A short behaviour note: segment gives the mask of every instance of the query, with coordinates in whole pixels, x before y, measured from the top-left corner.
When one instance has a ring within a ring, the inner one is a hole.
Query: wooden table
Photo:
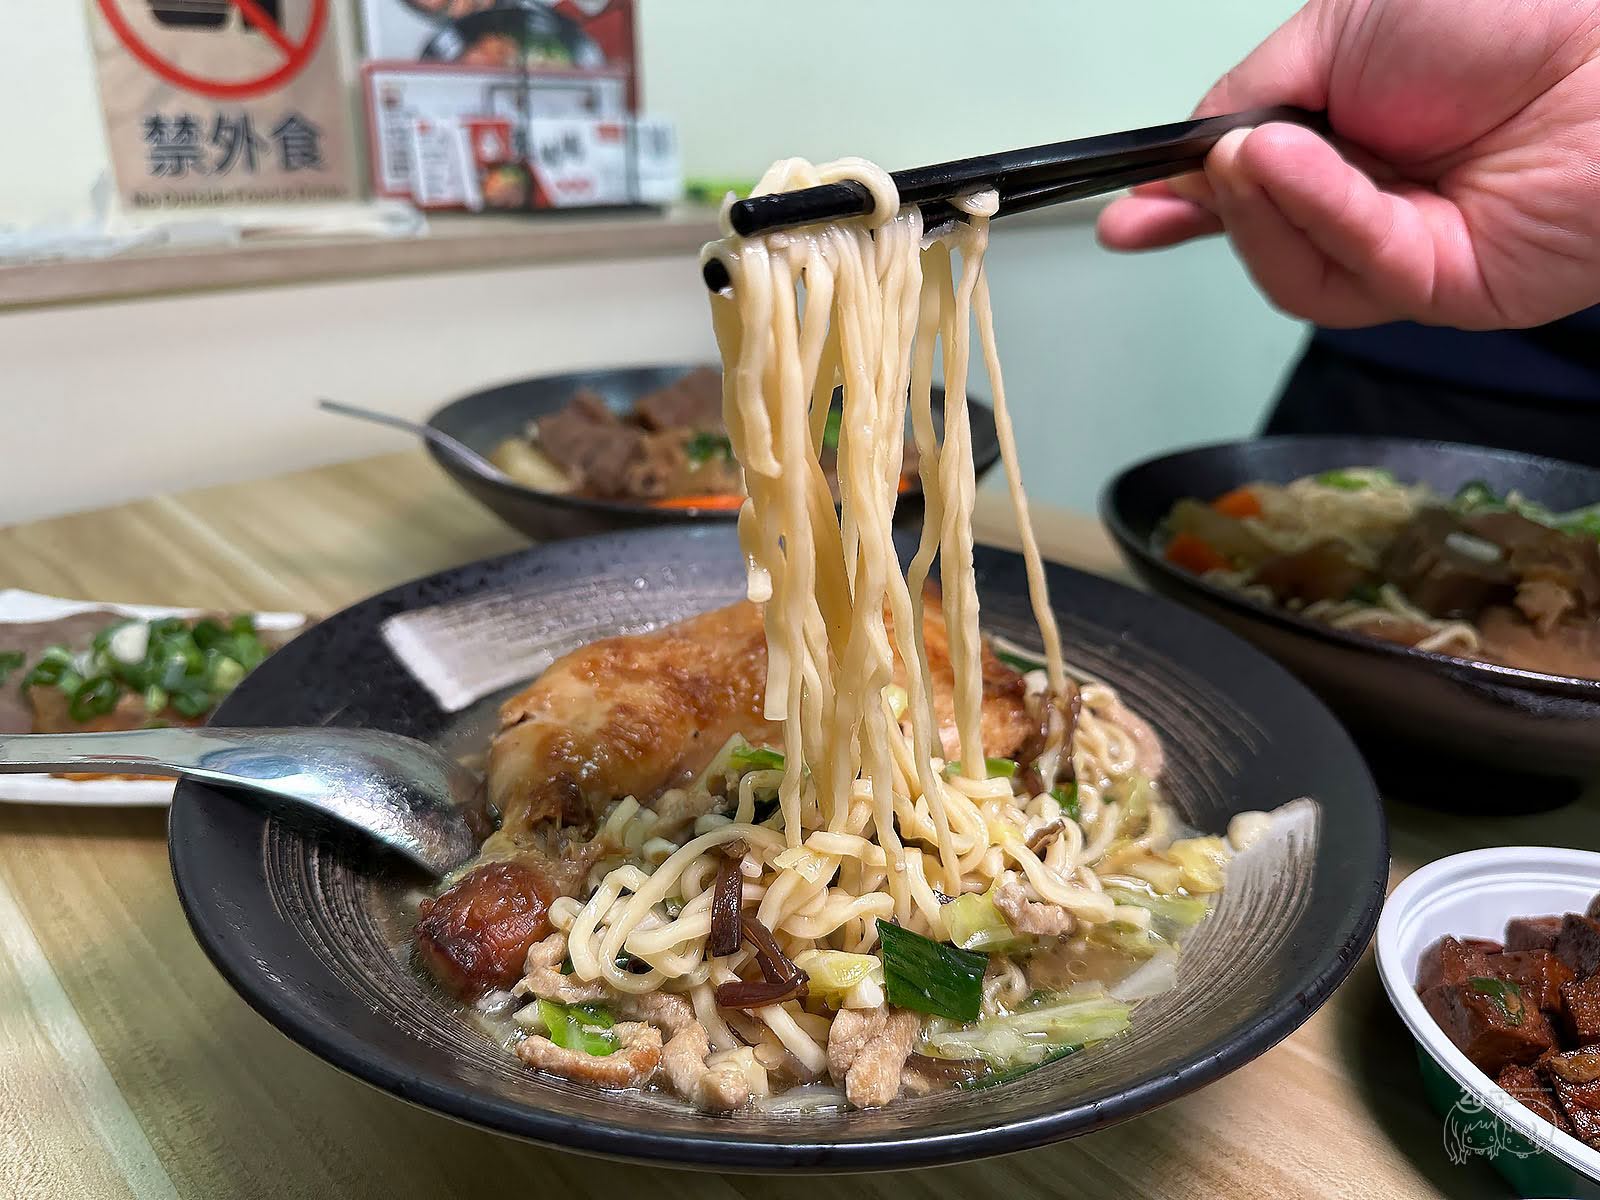
[[[1409,1040],[1384,1000],[1369,954],[1332,1000],[1293,1037],[1227,1078],[1154,1114],[1069,1143],[988,1162],[928,1171],[816,1181],[649,1170],[545,1150],[474,1130],[408,1106],[339,1073],[276,1033],[228,988],[193,942],[169,881],[162,811],[60,809],[0,805],[0,1197],[233,1197],[310,1198],[713,1196],[808,1200],[819,1186],[838,1196],[958,1198],[1035,1195],[1133,1198],[1505,1196],[1489,1167],[1446,1161],[1439,1120],[1424,1106]],[[399,581],[524,544],[452,487],[421,455],[407,453],[0,530],[0,584],[67,596],[216,607],[330,611]],[[1454,819],[1390,796],[1396,876],[1443,854],[1496,843],[1596,846],[1600,830],[1592,800],[1531,817]],[[1050,557],[1120,575],[1114,552],[1090,518],[1042,511],[1035,520]],[[980,539],[1006,543],[1005,523],[990,496],[980,514]]]

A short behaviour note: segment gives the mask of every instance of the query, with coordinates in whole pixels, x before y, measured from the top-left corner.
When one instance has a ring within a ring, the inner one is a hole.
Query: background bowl
[[[521,436],[530,421],[560,409],[582,388],[598,393],[616,413],[630,413],[637,400],[672,383],[702,365],[718,371],[718,364],[687,364],[605,369],[531,378],[476,392],[451,402],[428,418],[427,424],[451,435],[486,457],[506,438]],[[733,524],[737,511],[684,509],[664,510],[640,503],[600,500],[547,492],[514,483],[486,479],[429,446],[433,458],[461,486],[513,528],[539,541],[651,526],[678,524]],[[975,469],[980,481],[1000,456],[992,410],[981,401],[968,397]],[[920,486],[914,483],[897,504],[896,523],[919,522],[922,509]],[[936,423],[942,421],[943,388],[933,388]]]
[[[1101,514],[1128,565],[1149,587],[1225,624],[1280,659],[1322,695],[1359,732],[1425,746],[1523,772],[1584,777],[1600,773],[1600,682],[1468,661],[1422,651],[1332,627],[1243,596],[1166,562],[1153,545],[1158,527],[1176,501],[1185,497],[1209,499],[1250,481],[1285,482],[1324,470],[1355,465],[1386,467],[1404,482],[1426,482],[1447,496],[1466,482],[1482,479],[1500,493],[1514,489],[1559,511],[1600,501],[1600,471],[1541,458],[1471,446],[1404,439],[1335,437],[1271,437],[1205,446],[1159,457],[1130,467],[1109,483],[1101,498]]]
[[[1508,918],[1583,911],[1600,889],[1600,854],[1567,849],[1512,847],[1479,850],[1439,859],[1416,871],[1397,887],[1383,909],[1377,932],[1376,961],[1386,993],[1415,1041],[1425,1094],[1444,1120],[1446,1154],[1457,1164],[1476,1156],[1488,1157],[1522,1196],[1600,1197],[1600,1154],[1543,1119],[1502,1090],[1455,1046],[1428,1014],[1414,988],[1418,962],[1424,949],[1445,935],[1502,939]]]
[[[1350,971],[1373,929],[1387,871],[1386,831],[1373,784],[1354,746],[1324,707],[1276,664],[1221,629],[1161,600],[1081,572],[1050,567],[1052,594],[1075,663],[1119,685],[1128,703],[1167,736],[1166,791],[1193,827],[1220,833],[1235,812],[1291,804],[1262,843],[1236,858],[1218,906],[1184,947],[1179,988],[1136,1009],[1132,1034],[1053,1063],[1003,1087],[905,1100],[885,1109],[826,1114],[702,1115],[667,1099],[602,1093],[532,1072],[460,1017],[455,1007],[411,969],[407,954],[419,879],[391,860],[281,824],[241,798],[191,783],[179,784],[168,829],[177,891],[199,942],[243,997],[289,1036],[337,1066],[412,1102],[493,1129],[568,1149],[725,1169],[849,1170],[904,1167],[1014,1151],[1106,1126],[1189,1092],[1258,1055],[1306,1020]],[[494,698],[467,713],[445,714],[386,647],[381,624],[393,615],[446,604],[450,637],[496,621],[508,653],[525,654],[526,672],[595,637],[681,618],[741,597],[746,583],[733,529],[641,531],[548,545],[409,583],[328,618],[267,660],[223,704],[216,721],[236,725],[324,723],[395,730],[457,750],[483,747]],[[977,559],[985,628],[1037,648],[1020,557],[981,547]]]

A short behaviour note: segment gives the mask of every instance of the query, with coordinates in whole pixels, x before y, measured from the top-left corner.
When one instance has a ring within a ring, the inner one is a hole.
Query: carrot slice
[[[1165,557],[1170,563],[1197,574],[1203,574],[1211,570],[1226,569],[1230,564],[1226,557],[1201,538],[1191,533],[1182,532],[1173,536],[1166,546]]]
[[[697,494],[663,498],[652,502],[652,507],[664,509],[701,509],[719,511],[737,510],[743,503],[745,496],[737,494]]]
[[[1212,502],[1212,508],[1225,515],[1238,519],[1260,516],[1263,510],[1259,499],[1251,487],[1243,486],[1228,492]]]

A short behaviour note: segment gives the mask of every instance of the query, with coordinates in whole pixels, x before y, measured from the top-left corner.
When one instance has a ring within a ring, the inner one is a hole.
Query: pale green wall
[[[0,315],[0,358],[8,367],[1,405],[31,414],[25,430],[6,422],[18,466],[0,485],[0,522],[401,445],[387,433],[331,426],[308,405],[321,392],[415,416],[451,395],[510,376],[600,363],[695,357],[711,350],[701,294],[688,264],[620,263],[601,269],[525,269],[465,277],[379,280]],[[642,0],[643,87],[650,106],[680,122],[690,173],[754,177],[777,155],[863,153],[890,167],[1182,117],[1205,87],[1291,10],[1290,0],[1133,0],[1119,4],[1006,0]],[[1085,508],[1116,467],[1168,445],[1247,432],[1266,403],[1300,333],[1266,308],[1219,243],[1135,259],[1099,251],[1086,224],[1006,230],[1001,222],[992,255],[992,284],[1029,487],[1041,499]],[[0,93],[18,119],[0,124],[0,227],[82,210],[105,153],[83,29],[84,0],[0,0],[12,34],[0,47]],[[179,376],[144,370],[164,331],[200,326],[252,333],[270,366],[240,383],[236,365],[250,348],[210,336],[187,348],[189,369]],[[439,298],[467,352],[429,354],[392,334],[415,318],[418,294]],[[91,419],[103,428],[104,461],[64,477],[47,451]],[[184,417],[205,409],[243,431],[225,456],[212,443],[185,445],[172,432],[208,428]],[[559,338],[542,336],[549,311],[594,315]],[[607,322],[620,305],[631,313],[623,336]]]
[[[644,82],[649,104],[679,121],[689,170],[716,176],[753,175],[775,157],[792,153],[820,160],[846,153],[863,154],[891,168],[1182,118],[1210,84],[1298,6],[1290,0],[1141,0],[1110,4],[1071,0],[809,0],[805,22],[794,18],[800,6],[732,0],[643,0]],[[1165,447],[1250,432],[1300,339],[1300,326],[1270,311],[1220,243],[1131,259],[1100,250],[1084,224],[1006,232],[999,222],[990,261],[1000,340],[1031,494],[1084,509],[1116,467]]]

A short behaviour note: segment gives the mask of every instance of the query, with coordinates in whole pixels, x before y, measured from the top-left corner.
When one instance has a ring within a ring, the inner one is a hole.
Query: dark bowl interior
[[[1168,564],[1155,550],[1157,528],[1176,501],[1185,497],[1211,498],[1250,481],[1284,482],[1324,470],[1355,465],[1383,466],[1406,482],[1426,482],[1447,496],[1469,481],[1482,480],[1501,493],[1514,489],[1559,511],[1600,500],[1600,471],[1548,459],[1472,446],[1405,439],[1278,436],[1206,446],[1158,457],[1127,469],[1106,487],[1100,511],[1128,564],[1151,588],[1227,625],[1281,660],[1313,687],[1356,729],[1390,744],[1421,746],[1518,772],[1583,778],[1600,772],[1600,681],[1542,674],[1420,651],[1328,626],[1255,601]]]
[[[561,409],[579,389],[593,390],[617,413],[630,413],[638,399],[674,382],[705,363],[601,369],[520,380],[464,396],[434,413],[426,423],[453,436],[485,457],[507,438],[521,435],[530,421]],[[732,524],[737,513],[719,510],[664,510],[637,503],[608,501],[544,492],[522,485],[485,479],[429,446],[434,458],[455,481],[514,529],[540,541],[651,526],[682,524]],[[992,410],[979,400],[968,398],[975,470],[980,481],[1000,456]],[[915,485],[900,498],[895,520],[902,525],[919,521],[922,508],[920,489]],[[936,423],[943,415],[943,388],[933,388]]]
[[[1049,568],[1055,604],[1074,663],[1121,686],[1126,701],[1164,735],[1169,760],[1163,783],[1191,825],[1220,833],[1233,813],[1294,802],[1261,845],[1235,860],[1218,906],[1183,950],[1179,988],[1138,1008],[1132,1033],[980,1094],[944,1093],[865,1112],[720,1117],[695,1113],[674,1102],[591,1091],[529,1070],[472,1026],[410,968],[410,899],[425,882],[390,858],[282,823],[239,797],[190,782],[179,784],[170,819],[170,851],[179,894],[198,941],[243,997],[287,1035],[340,1068],[416,1104],[502,1132],[585,1152],[728,1169],[850,1170],[903,1167],[1007,1152],[1079,1134],[1133,1116],[1200,1086],[1266,1050],[1312,1014],[1353,966],[1373,930],[1387,872],[1386,830],[1375,790],[1359,754],[1330,713],[1285,671],[1239,639],[1167,602],[1067,568]],[[328,618],[267,661],[223,704],[216,721],[231,725],[331,724],[392,730],[456,749],[483,745],[496,696],[464,712],[444,713],[388,649],[381,624],[396,614],[450,604],[451,629],[520,612],[513,652],[527,655],[527,670],[598,636],[681,618],[742,596],[745,581],[733,529],[639,531],[546,545],[409,583]],[[983,547],[977,557],[985,627],[1037,648],[1020,558]]]

